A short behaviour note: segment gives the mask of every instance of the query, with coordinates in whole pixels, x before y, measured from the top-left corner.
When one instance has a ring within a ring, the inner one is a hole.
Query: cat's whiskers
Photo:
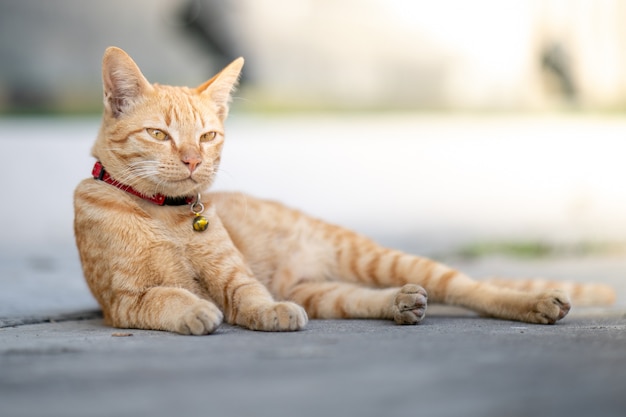
[[[156,161],[138,161],[131,163],[121,172],[116,180],[124,184],[134,187],[143,179],[151,179],[158,178],[158,169],[159,163]]]
[[[219,174],[219,178],[223,180],[225,177],[228,182],[228,184],[235,183],[236,185],[237,181],[237,180],[235,176],[231,173],[226,170],[222,169],[214,169],[213,171],[214,179],[217,179]],[[238,187],[232,187],[235,188],[240,188]]]

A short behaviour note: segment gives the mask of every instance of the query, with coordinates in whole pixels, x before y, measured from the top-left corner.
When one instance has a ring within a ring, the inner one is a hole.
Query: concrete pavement
[[[4,416],[173,416],[267,416],[286,415],[309,416],[390,416],[413,415],[442,416],[623,416],[626,409],[624,390],[626,382],[626,328],[623,315],[572,318],[557,326],[537,326],[454,315],[435,316],[416,327],[401,327],[385,321],[312,321],[306,331],[286,334],[257,333],[226,326],[208,337],[184,337],[161,332],[133,330],[123,334],[103,326],[99,319],[31,325],[0,329],[0,414]]]

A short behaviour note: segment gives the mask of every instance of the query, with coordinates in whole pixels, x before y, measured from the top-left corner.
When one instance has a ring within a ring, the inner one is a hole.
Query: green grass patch
[[[566,243],[562,244],[539,241],[501,241],[497,242],[479,242],[466,245],[461,248],[453,254],[466,259],[474,259],[491,256],[502,256],[525,259],[536,259],[552,257],[608,256],[622,256],[626,255],[626,242],[588,242]]]

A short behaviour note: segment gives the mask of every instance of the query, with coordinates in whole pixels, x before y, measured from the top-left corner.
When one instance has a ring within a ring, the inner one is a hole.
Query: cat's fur
[[[211,334],[223,321],[256,330],[285,331],[302,329],[310,318],[369,318],[392,319],[401,324],[417,324],[423,319],[428,301],[466,307],[488,316],[534,323],[554,323],[565,316],[570,308],[570,298],[565,292],[542,285],[534,292],[505,288],[506,284],[476,281],[457,271],[432,260],[384,248],[356,233],[325,223],[284,206],[237,193],[209,193],[201,195],[209,225],[206,231],[194,231],[191,225],[194,215],[188,206],[160,206],[92,177],[81,182],[75,190],[75,234],[86,281],[102,308],[106,322],[115,327],[165,330],[187,334]],[[211,185],[219,164],[230,97],[244,62],[239,58],[197,89],[150,84],[130,57],[120,49],[108,48],[103,58],[104,112],[101,128],[92,153],[113,179],[145,195],[188,196],[192,199]],[[596,285],[573,285],[571,295],[582,302],[610,302],[614,295],[611,289]]]

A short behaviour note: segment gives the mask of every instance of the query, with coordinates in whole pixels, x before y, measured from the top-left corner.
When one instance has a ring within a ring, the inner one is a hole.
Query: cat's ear
[[[128,110],[137,102],[141,100],[145,94],[153,89],[138,67],[129,55],[121,49],[114,47],[109,47],[105,52],[102,65],[102,69],[105,109],[116,117]]]
[[[240,56],[227,66],[220,72],[209,80],[195,89],[201,94],[207,96],[216,104],[218,116],[223,121],[228,114],[229,104],[231,100],[231,94],[237,85],[242,68],[244,64],[244,59]]]

